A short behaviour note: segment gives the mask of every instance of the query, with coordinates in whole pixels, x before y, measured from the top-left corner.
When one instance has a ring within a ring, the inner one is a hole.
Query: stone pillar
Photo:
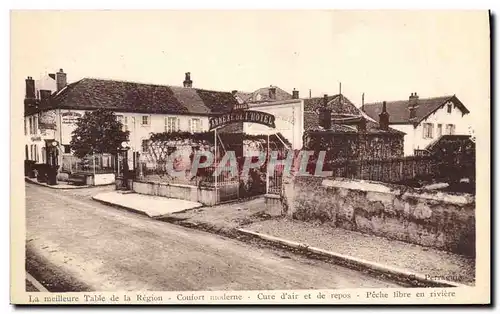
[[[282,215],[293,219],[293,214],[295,210],[295,192],[294,185],[295,177],[292,175],[284,175],[283,180],[283,187],[281,191]]]

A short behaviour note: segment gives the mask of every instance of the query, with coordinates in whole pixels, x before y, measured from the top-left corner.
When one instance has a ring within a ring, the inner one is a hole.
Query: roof
[[[275,101],[288,100],[292,99],[292,95],[280,88],[276,86],[271,86],[269,87],[265,87],[258,89],[255,91],[250,93],[248,92],[239,92],[241,91],[236,92],[236,96],[240,98],[243,102],[262,102]],[[276,88],[276,98],[270,98],[269,96],[269,88]]]
[[[229,112],[238,102],[230,92],[213,91],[200,89],[158,85],[121,81],[89,78],[85,78],[68,85],[64,89],[53,95],[50,103],[42,104],[38,110],[56,108],[89,110],[106,109],[123,112],[157,113],[166,114],[198,114],[203,115],[208,114]]]
[[[356,115],[360,115],[360,110],[346,97],[340,94],[329,96],[327,98],[328,100],[327,107],[332,110],[332,114],[341,114]],[[317,110],[322,106],[324,101],[324,97],[317,97],[313,98],[308,98],[304,99],[304,111],[309,111],[313,112]]]
[[[418,98],[418,106],[416,110],[416,116],[414,120],[410,120],[410,113],[408,109],[409,100],[390,101],[386,103],[386,107],[389,114],[390,123],[399,124],[406,124],[419,123],[429,116],[431,114],[446,104],[447,102],[452,101],[464,113],[469,113],[469,111],[454,94],[450,96],[444,96],[428,98]],[[364,112],[376,121],[379,121],[379,115],[382,110],[382,102],[364,104]]]
[[[348,120],[355,120],[361,117],[362,115],[356,117],[350,118],[345,118],[346,124],[340,124],[332,123],[331,129],[327,130],[322,129],[319,124],[319,116],[317,112],[308,112],[304,112],[304,131],[311,133],[322,132],[345,133],[350,133],[354,134],[358,133],[357,126],[353,124]],[[404,135],[405,133],[395,129],[389,127],[387,131],[380,129],[380,125],[376,122],[366,118],[366,132],[370,134],[385,134]]]
[[[328,96],[327,108],[331,109],[332,113],[332,119],[337,119],[346,121],[346,124],[340,124],[332,123],[332,129],[329,131],[347,133],[357,133],[357,128],[348,120],[356,120],[362,117],[366,119],[367,132],[372,133],[384,133],[405,134],[390,127],[388,131],[380,130],[378,123],[359,110],[348,98],[340,94]],[[312,98],[304,99],[304,131],[318,131],[322,130],[319,125],[319,118],[318,109],[324,105],[324,97]]]

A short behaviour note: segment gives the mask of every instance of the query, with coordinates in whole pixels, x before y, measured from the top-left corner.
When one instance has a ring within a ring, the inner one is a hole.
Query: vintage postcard
[[[340,10],[234,11],[11,11],[11,191],[11,304],[490,304],[490,15],[488,11],[344,11]]]

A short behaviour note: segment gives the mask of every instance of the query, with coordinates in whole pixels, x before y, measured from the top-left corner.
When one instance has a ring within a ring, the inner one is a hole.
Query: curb
[[[126,206],[103,200],[96,198],[97,194],[96,196],[92,196],[92,200],[103,204],[109,206],[117,208],[126,210],[130,212],[137,213],[155,220],[161,220],[170,215],[172,215],[169,213],[152,216],[141,210],[135,209],[136,208]],[[204,206],[198,206],[198,207],[183,209],[185,210],[175,212],[175,214],[179,213],[183,213],[187,211],[203,207]]]
[[[144,211],[138,210],[134,208],[125,206],[110,202],[99,199],[94,197],[93,195],[92,200],[101,203],[105,205],[117,208],[126,210],[130,212],[136,213],[150,218],[155,219],[155,216],[150,216],[146,213]]]
[[[309,245],[287,240],[272,236],[244,229],[238,228],[237,231],[243,234],[259,238],[270,242],[277,243],[290,248],[304,250],[316,254],[342,261],[345,264],[353,265],[359,268],[365,268],[376,272],[403,279],[405,281],[413,281],[427,286],[440,287],[466,287],[470,288],[471,286],[454,282],[442,280],[434,280],[426,278],[426,276],[406,270],[376,263],[354,257],[309,246]]]

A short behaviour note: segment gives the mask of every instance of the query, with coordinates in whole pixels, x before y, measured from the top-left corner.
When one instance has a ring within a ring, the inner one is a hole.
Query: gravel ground
[[[474,285],[475,279],[475,260],[470,258],[434,249],[403,242],[346,230],[338,228],[327,227],[315,224],[286,219],[275,219],[256,222],[244,227],[250,230],[306,244],[331,251],[383,264],[405,269],[424,275],[439,276],[443,279],[470,285]]]
[[[237,228],[250,224],[250,223],[270,218],[269,215],[265,214],[266,206],[263,198],[257,198],[243,202],[223,204],[211,207],[202,207],[184,212],[171,214],[166,220],[172,219],[177,220],[185,220],[197,224],[205,224],[210,226],[213,228],[223,230],[230,232]]]

